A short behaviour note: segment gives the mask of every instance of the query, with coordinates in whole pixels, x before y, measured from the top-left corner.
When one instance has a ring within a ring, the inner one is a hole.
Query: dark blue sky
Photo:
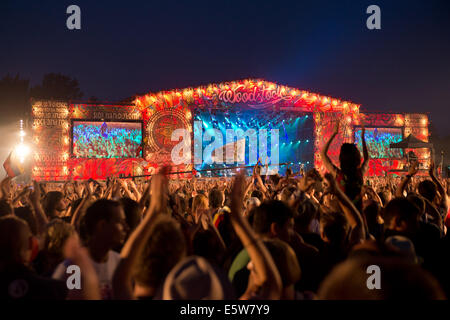
[[[10,73],[31,79],[33,84],[39,83],[46,72],[60,72],[77,78],[86,99],[93,95],[104,101],[113,101],[139,93],[254,77],[362,103],[363,109],[373,111],[430,112],[432,122],[442,136],[450,133],[450,1],[299,1],[139,1],[63,0],[45,1],[0,0],[0,76]],[[66,7],[72,4],[80,5],[82,15],[82,31],[71,31],[66,28]],[[366,29],[366,7],[374,3],[381,7],[382,29],[373,31]]]

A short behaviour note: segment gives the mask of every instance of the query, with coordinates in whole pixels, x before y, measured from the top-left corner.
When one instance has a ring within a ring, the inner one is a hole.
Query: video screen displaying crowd
[[[403,158],[402,149],[396,148],[390,148],[391,144],[400,142],[403,138],[402,133],[402,129],[398,128],[367,128],[365,135],[365,138],[370,158],[387,159],[399,159]],[[355,142],[361,152],[362,150],[361,129],[355,131]]]
[[[142,131],[140,123],[90,122],[75,122],[73,126],[73,155],[78,158],[130,158],[141,156]]]
[[[159,173],[146,180],[116,179],[67,182],[58,190],[51,190],[49,184],[35,182],[31,185],[19,186],[8,177],[1,182],[0,221],[0,299],[115,299],[198,300],[203,299],[286,300],[337,299],[447,299],[450,295],[450,237],[447,229],[450,225],[448,210],[449,181],[436,176],[434,162],[427,171],[419,171],[417,163],[412,163],[407,174],[401,177],[372,177],[365,175],[369,157],[365,143],[362,138],[363,154],[352,144],[342,144],[339,163],[332,163],[326,152],[339,129],[337,125],[335,132],[321,152],[327,171],[324,175],[313,169],[306,172],[293,172],[289,168],[284,176],[261,176],[264,165],[258,162],[250,176],[237,172],[235,177],[179,179],[167,173],[171,168],[162,168]],[[378,266],[382,276],[369,279],[368,266]],[[81,280],[75,277],[74,265],[81,270]]]

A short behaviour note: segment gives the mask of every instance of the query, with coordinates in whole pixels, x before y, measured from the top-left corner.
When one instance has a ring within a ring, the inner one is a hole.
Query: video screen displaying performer
[[[403,137],[401,128],[366,128],[365,137],[366,142],[370,158],[377,159],[399,159],[403,157],[402,149],[394,148],[390,148],[390,143],[396,143],[402,140]],[[361,128],[355,128],[355,142],[362,153],[361,134]]]
[[[103,122],[81,121],[74,121],[73,124],[72,147],[73,145],[72,153],[75,158],[127,158],[142,157],[142,127],[140,122]]]

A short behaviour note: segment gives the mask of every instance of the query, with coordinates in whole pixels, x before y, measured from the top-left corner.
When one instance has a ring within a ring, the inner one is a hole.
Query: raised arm
[[[327,155],[329,147],[339,131],[339,120],[338,120],[335,125],[334,131],[330,138],[327,142],[323,148],[320,153],[323,163],[328,171],[329,172],[333,174],[333,176],[337,176],[338,168],[332,163],[331,159]]]
[[[81,219],[82,214],[88,206],[93,198],[92,191],[90,184],[90,182],[86,181],[84,191],[85,191],[85,195],[82,199],[78,206],[75,210],[72,216],[71,223],[75,228],[77,230],[79,230],[79,223]]]
[[[363,192],[365,193],[372,198],[372,200],[376,201],[379,204],[380,208],[383,208],[383,204],[381,199],[373,187],[369,186],[363,186]]]
[[[447,214],[448,210],[447,192],[445,190],[443,186],[435,174],[435,165],[434,160],[432,160],[430,166],[429,170],[429,174],[431,178],[436,185],[438,191],[440,195],[440,201],[439,205],[445,210],[445,214]]]
[[[135,199],[138,203],[141,197],[142,196],[137,187],[134,181],[132,180],[130,180],[129,185],[130,183],[131,190],[134,194],[136,199]]]
[[[363,219],[360,213],[353,203],[337,185],[335,179],[331,174],[327,173],[325,177],[328,181],[330,185],[330,192],[336,196],[339,202],[340,206],[344,213],[346,217],[348,222],[352,229],[352,239],[349,241],[354,244],[358,243],[364,239],[366,235],[365,232],[365,227]]]
[[[33,209],[37,224],[37,231],[39,235],[43,234],[45,231],[46,226],[48,222],[48,219],[41,205],[41,192],[40,187],[38,182],[34,181],[33,182],[33,192],[30,193],[29,198],[30,203]]]
[[[139,259],[144,249],[151,232],[151,228],[157,217],[163,210],[166,202],[165,198],[167,194],[167,189],[168,187],[167,180],[164,174],[160,173],[152,178],[151,187],[151,192],[152,194],[149,207],[147,209],[142,221],[130,236],[126,243],[124,245],[120,255],[121,259],[113,277],[113,293],[114,299],[134,299],[132,283],[132,278],[133,270]]]
[[[361,133],[361,138],[363,151],[363,155],[364,159],[362,164],[361,167],[362,174],[364,175],[368,168],[369,162],[369,155],[365,139],[365,128],[363,125]]]
[[[272,257],[263,243],[262,239],[258,237],[251,228],[247,221],[243,218],[242,213],[243,194],[244,178],[243,173],[237,176],[232,192],[231,213],[231,220],[234,228],[243,245],[247,250],[255,269],[255,273],[257,276],[256,285],[260,287],[260,298],[265,299],[279,299],[281,294],[282,286],[281,278]],[[241,299],[249,298],[244,295]]]
[[[418,172],[418,163],[416,162],[412,162],[407,175],[404,177],[402,179],[399,185],[396,190],[395,195],[397,197],[404,197],[404,194],[403,194],[406,187],[409,183],[410,182],[412,177]]]

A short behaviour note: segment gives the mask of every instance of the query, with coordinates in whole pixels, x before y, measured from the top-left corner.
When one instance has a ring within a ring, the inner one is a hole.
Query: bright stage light
[[[20,163],[22,163],[24,162],[26,157],[28,156],[30,152],[30,148],[24,144],[22,143],[15,148],[15,151],[16,155],[19,159]]]

